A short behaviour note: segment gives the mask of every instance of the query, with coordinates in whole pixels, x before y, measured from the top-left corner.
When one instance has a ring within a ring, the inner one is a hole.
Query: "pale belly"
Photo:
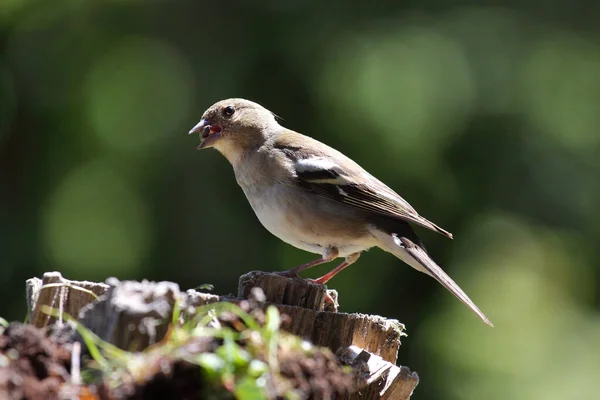
[[[344,225],[348,223],[344,217],[325,207],[316,205],[313,199],[302,192],[295,193],[295,198],[300,200],[292,210],[289,199],[281,195],[281,191],[275,186],[264,190],[260,195],[248,196],[248,192],[256,191],[256,188],[250,188],[244,191],[255,213],[262,224],[269,232],[285,242],[299,249],[318,254],[323,254],[326,249],[334,247],[338,249],[340,258],[354,253],[363,251],[373,246],[373,237],[369,234],[357,235],[355,228],[352,235],[348,235],[349,230]],[[306,218],[309,214],[316,218]],[[263,199],[262,201],[252,200],[257,198]]]

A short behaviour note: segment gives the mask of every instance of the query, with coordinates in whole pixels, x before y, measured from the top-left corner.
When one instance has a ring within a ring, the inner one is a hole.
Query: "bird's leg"
[[[317,279],[306,279],[313,283],[318,284],[324,285],[337,274],[344,269],[350,265],[356,262],[360,256],[361,252],[357,252],[350,255],[339,265],[335,268],[323,276]]]
[[[339,253],[338,249],[333,247],[325,250],[323,254],[320,258],[293,268],[282,272],[276,273],[283,276],[292,277],[297,277],[299,273],[305,270],[318,265],[329,262],[333,260],[338,257]]]

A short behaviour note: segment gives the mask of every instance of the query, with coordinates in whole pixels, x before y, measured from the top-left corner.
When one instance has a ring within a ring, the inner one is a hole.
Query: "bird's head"
[[[239,156],[243,151],[259,145],[280,127],[273,113],[255,102],[239,98],[232,98],[217,102],[205,111],[200,122],[190,130],[189,134],[199,134],[201,141],[198,149],[214,147],[231,161]]]

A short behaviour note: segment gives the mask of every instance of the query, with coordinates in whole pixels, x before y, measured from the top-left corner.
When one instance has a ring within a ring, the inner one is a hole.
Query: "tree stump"
[[[44,327],[56,323],[63,323],[63,315],[66,314],[74,317],[78,316],[81,309],[92,302],[97,298],[105,293],[109,288],[109,284],[84,281],[71,281],[62,277],[61,272],[48,272],[44,274],[42,279],[36,278],[31,278],[26,281],[26,296],[29,318],[29,322],[37,327]],[[59,320],[41,311],[43,306],[47,306],[57,310],[59,314]]]
[[[179,301],[183,309],[223,301],[237,302],[252,298],[265,307],[272,304],[289,317],[282,328],[319,346],[327,347],[337,354],[339,360],[353,369],[357,386],[362,389],[346,398],[351,399],[409,399],[419,380],[418,375],[407,368],[396,366],[397,356],[404,327],[400,322],[379,316],[337,312],[337,293],[321,285],[314,284],[302,279],[294,279],[271,273],[252,271],[240,277],[237,297],[219,296],[190,289],[183,293],[177,284],[170,282],[143,282],[121,281],[111,277],[104,283],[68,281],[57,272],[45,273],[42,279],[32,278],[27,281],[27,296],[30,323],[38,327],[62,323],[61,313],[68,313],[104,340],[124,349],[139,351],[161,340],[171,319],[175,302]],[[53,318],[42,312],[43,304],[59,311],[59,319]]]

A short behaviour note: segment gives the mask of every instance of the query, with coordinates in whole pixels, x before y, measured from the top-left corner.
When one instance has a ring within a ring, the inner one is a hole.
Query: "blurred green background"
[[[208,106],[225,97],[244,97],[259,102],[285,119],[283,124],[339,148],[400,193],[424,215],[455,234],[454,241],[418,228],[433,257],[451,274],[497,326],[491,330],[433,280],[413,270],[390,255],[374,249],[329,283],[339,291],[343,311],[371,313],[398,319],[408,325],[399,362],[418,371],[421,378],[414,399],[593,399],[600,389],[599,247],[600,231],[600,2],[549,1],[455,2],[436,1],[326,2],[288,0],[209,2],[198,1],[0,0],[0,316],[18,320],[25,316],[24,280],[55,269],[72,279],[102,280],[106,278],[172,280],[185,289],[212,282],[217,293],[236,292],[238,275],[252,269],[282,270],[311,259],[315,256],[287,246],[263,229],[237,186],[228,162],[215,151],[196,152],[199,137],[186,135]],[[313,269],[305,276],[318,277],[334,264]]]

